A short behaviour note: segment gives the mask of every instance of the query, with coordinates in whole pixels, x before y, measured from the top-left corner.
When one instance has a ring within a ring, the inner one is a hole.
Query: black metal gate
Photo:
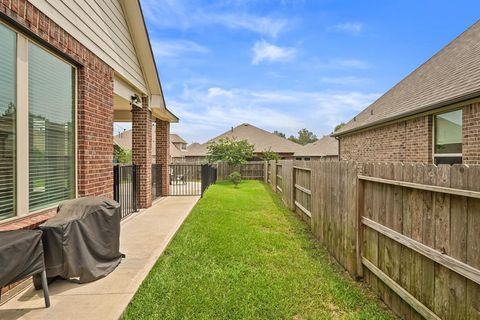
[[[137,165],[116,165],[113,167],[114,173],[114,200],[120,203],[121,207],[121,215],[122,219],[135,212],[138,211],[138,175],[139,171]]]
[[[210,185],[216,181],[216,168],[210,165],[190,164],[170,164],[170,186],[169,194],[172,196],[188,196],[193,195],[201,196],[203,193]]]
[[[152,200],[154,200],[162,196],[162,168],[160,164],[152,164]]]

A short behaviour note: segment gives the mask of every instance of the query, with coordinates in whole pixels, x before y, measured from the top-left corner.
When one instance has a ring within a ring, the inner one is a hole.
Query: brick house
[[[38,0],[5,0],[0,2],[0,138],[0,230],[33,228],[53,215],[59,202],[71,198],[95,195],[113,196],[113,121],[132,121],[133,139],[132,151],[134,163],[139,165],[139,206],[145,208],[151,206],[151,149],[152,122],[156,122],[156,162],[166,167],[168,163],[169,131],[170,123],[179,121],[166,107],[140,4],[138,0],[117,0],[80,2],[65,0],[56,1]],[[168,170],[164,169],[162,178],[163,190],[168,193]]]
[[[480,20],[473,25],[355,117],[342,128],[333,134],[339,141],[340,148],[339,155],[341,160],[378,161],[394,161],[445,164],[463,163],[468,164],[480,164],[480,68]]]

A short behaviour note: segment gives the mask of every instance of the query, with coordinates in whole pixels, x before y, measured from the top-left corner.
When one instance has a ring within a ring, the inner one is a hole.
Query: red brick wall
[[[146,98],[142,98],[142,108],[134,107],[132,111],[132,162],[139,166],[139,179],[138,183],[139,189],[139,204],[140,208],[146,208],[150,207],[152,202],[151,187],[152,144],[152,124],[151,113],[148,109],[148,101]]]
[[[169,192],[169,167],[170,157],[169,152],[170,148],[169,147],[170,143],[169,141],[170,127],[170,123],[156,118],[156,163],[161,164],[162,182],[162,196],[167,196]]]
[[[463,108],[463,144],[462,148],[463,158],[463,162],[466,164],[480,164],[480,103],[476,103],[468,105]]]
[[[113,177],[112,168],[113,146],[113,70],[106,64],[75,39],[37,9],[30,2],[23,0],[2,0],[0,4],[0,12],[6,15],[41,38],[46,42],[62,52],[71,59],[74,64],[78,64],[77,75],[78,79],[77,114],[77,132],[78,138],[77,145],[78,155],[77,162],[78,168],[77,175],[79,196],[96,195],[105,195],[109,197],[113,197]],[[11,223],[3,228],[28,228],[40,223],[39,216],[45,218],[52,214],[43,212]]]
[[[342,160],[373,161],[392,161],[432,163],[433,123],[433,116],[430,115],[417,118],[341,137],[340,144],[340,156]],[[463,112],[463,140],[462,155],[464,164],[480,164],[480,103],[467,104],[462,108]]]
[[[341,137],[340,140],[340,160],[373,161],[391,161],[414,162],[431,162],[432,130],[432,116],[423,116],[418,118],[400,122],[377,128]]]

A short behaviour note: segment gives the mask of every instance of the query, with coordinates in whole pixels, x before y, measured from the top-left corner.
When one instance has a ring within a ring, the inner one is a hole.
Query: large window
[[[0,25],[0,219],[4,219],[15,215],[16,195],[16,183],[15,179],[16,159],[16,80],[16,34],[5,26]]]
[[[32,212],[57,205],[61,201],[75,197],[75,68],[52,53],[0,22],[0,220],[16,216],[22,216]]]
[[[435,115],[434,122],[434,160],[436,164],[449,164],[462,163],[462,110],[458,110],[450,112]]]
[[[74,198],[75,184],[74,176],[75,162],[74,135],[74,70],[71,66],[33,43],[30,43],[28,56],[29,90],[29,207],[31,211],[47,207],[66,199]]]

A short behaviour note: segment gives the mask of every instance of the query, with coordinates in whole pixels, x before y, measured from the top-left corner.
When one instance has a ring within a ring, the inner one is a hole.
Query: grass
[[[124,314],[124,319],[343,319],[389,319],[393,317],[381,304],[377,298],[364,287],[350,279],[329,256],[311,235],[307,226],[283,205],[280,200],[269,188],[257,181],[244,181],[235,189],[231,183],[222,182],[212,185],[196,206],[167,249],[145,280]]]

